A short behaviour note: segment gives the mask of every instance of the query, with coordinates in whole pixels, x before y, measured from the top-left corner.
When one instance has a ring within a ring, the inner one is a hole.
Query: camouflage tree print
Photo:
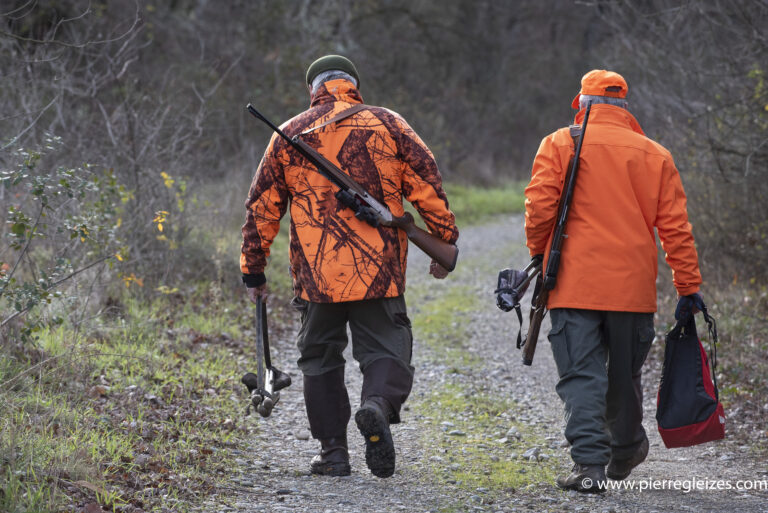
[[[338,202],[334,195],[337,189],[306,160],[275,134],[272,138],[254,177],[245,206],[247,211],[240,262],[243,274],[256,275],[264,272],[271,243],[278,232],[280,220],[290,205],[290,260],[295,295],[313,302],[338,302],[398,296],[404,292],[408,242],[405,233],[395,228],[381,226],[375,228],[355,218],[353,212]],[[349,175],[397,216],[404,215],[403,197],[413,204],[431,232],[452,243],[458,239],[458,231],[443,188],[440,174],[431,152],[400,115],[380,107],[369,107],[343,120],[300,136],[311,146]],[[309,109],[285,123],[281,128],[290,137],[320,124],[362,100],[359,92],[350,82],[340,79],[324,83],[313,97]]]

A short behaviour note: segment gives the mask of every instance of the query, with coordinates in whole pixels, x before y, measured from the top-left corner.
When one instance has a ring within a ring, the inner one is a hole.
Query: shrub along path
[[[517,320],[495,308],[493,293],[497,271],[504,266],[523,267],[527,261],[520,215],[462,230],[458,271],[442,282],[427,276],[427,258],[415,249],[410,254],[407,298],[415,336],[414,361],[418,375],[403,423],[392,428],[397,447],[397,470],[393,478],[382,480],[372,477],[364,463],[363,441],[351,422],[349,432],[353,473],[347,478],[309,476],[308,465],[319,444],[310,438],[304,412],[300,375],[296,369],[295,328],[276,341],[276,360],[293,375],[295,384],[284,392],[280,403],[270,419],[247,419],[258,427],[249,449],[237,453],[229,487],[208,498],[205,511],[289,512],[458,511],[661,511],[768,511],[768,491],[725,489],[684,491],[692,487],[738,487],[741,480],[768,480],[765,463],[754,448],[733,440],[686,449],[666,450],[657,434],[654,412],[660,362],[653,356],[645,366],[646,410],[645,426],[651,441],[650,457],[626,480],[635,490],[610,490],[602,496],[587,496],[559,491],[552,483],[556,475],[569,469],[571,464],[562,434],[562,407],[554,391],[556,375],[548,343],[543,337],[532,368],[523,367],[513,341]],[[348,359],[347,381],[354,408],[360,391],[360,374],[350,355]],[[657,326],[659,344],[665,327]],[[647,486],[667,489],[639,489]]]

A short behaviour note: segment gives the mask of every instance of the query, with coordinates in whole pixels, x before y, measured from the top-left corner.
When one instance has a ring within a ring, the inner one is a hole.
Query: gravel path
[[[479,511],[563,511],[642,512],[695,511],[768,512],[768,491],[706,490],[612,490],[599,497],[561,492],[550,482],[537,482],[532,474],[528,486],[499,491],[480,489],[471,493],[434,474],[435,459],[420,409],[432,391],[452,383],[514,401],[513,421],[527,425],[531,439],[548,441],[541,448],[551,464],[566,471],[571,465],[562,435],[562,406],[554,390],[556,372],[545,336],[550,326],[544,325],[533,367],[523,367],[512,337],[516,331],[516,318],[496,310],[492,293],[498,269],[508,266],[522,268],[528,261],[522,230],[522,218],[518,216],[486,225],[462,230],[460,241],[461,254],[457,271],[444,282],[436,282],[426,275],[427,258],[414,248],[409,257],[409,288],[434,287],[436,297],[447,287],[462,286],[477,296],[482,306],[471,313],[471,331],[474,335],[466,343],[466,352],[481,357],[479,365],[462,368],[461,374],[448,373],[449,362],[437,351],[415,340],[414,359],[417,375],[411,400],[412,408],[403,412],[403,423],[392,428],[397,448],[397,471],[392,478],[383,480],[372,477],[364,463],[364,446],[352,421],[349,430],[352,475],[344,478],[309,476],[309,460],[318,450],[318,443],[309,437],[300,379],[296,368],[295,325],[273,342],[277,354],[272,357],[294,376],[294,384],[284,392],[278,406],[270,419],[255,417],[248,421],[259,426],[251,447],[236,455],[238,468],[234,470],[230,487],[207,501],[204,511],[284,512]],[[652,443],[648,460],[634,471],[629,480],[637,487],[648,485],[648,480],[679,480],[682,487],[694,480],[721,480],[723,486],[736,486],[738,480],[768,479],[768,464],[758,461],[749,447],[727,442],[674,450],[665,449],[657,432],[654,416],[659,361],[649,361],[645,368],[646,404],[645,426]],[[348,348],[346,379],[354,411],[362,379]],[[419,308],[408,295],[411,317],[419,315]],[[504,445],[493,448],[494,454],[504,454]]]

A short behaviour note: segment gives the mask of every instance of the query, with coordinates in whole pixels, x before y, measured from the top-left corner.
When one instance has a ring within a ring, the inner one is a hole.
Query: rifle
[[[250,402],[246,410],[246,416],[250,411],[251,405],[263,417],[269,417],[280,397],[279,390],[291,385],[291,376],[272,365],[269,346],[266,303],[257,295],[257,374],[248,372],[241,378],[241,382],[245,384],[250,394]]]
[[[344,205],[351,209],[357,218],[375,227],[382,225],[402,229],[413,243],[444,268],[449,271],[454,270],[458,255],[458,247],[416,226],[413,216],[407,212],[401,217],[395,217],[387,207],[378,201],[348,175],[301,139],[299,134],[291,138],[260,113],[249,103],[246,110],[266,124],[303,156],[339,189],[334,196]],[[335,120],[341,119],[344,112]]]
[[[569,172],[566,178],[559,208],[546,268],[544,275],[539,272],[536,281],[530,314],[530,325],[523,348],[523,364],[527,366],[532,365],[540,330],[541,324],[547,312],[547,304],[550,291],[555,288],[558,270],[559,270],[562,244],[566,236],[564,232],[570,205],[572,200],[579,163],[580,155],[592,103],[588,102],[584,118],[579,135],[571,134],[574,140],[578,137],[574,155]]]

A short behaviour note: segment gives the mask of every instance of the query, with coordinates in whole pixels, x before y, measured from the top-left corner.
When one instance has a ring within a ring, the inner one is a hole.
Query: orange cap
[[[584,75],[581,81],[581,88],[580,93],[576,95],[572,103],[572,107],[578,110],[580,97],[583,93],[585,95],[606,96],[620,98],[626,98],[628,87],[624,78],[619,74],[611,71],[603,70],[592,70]]]

